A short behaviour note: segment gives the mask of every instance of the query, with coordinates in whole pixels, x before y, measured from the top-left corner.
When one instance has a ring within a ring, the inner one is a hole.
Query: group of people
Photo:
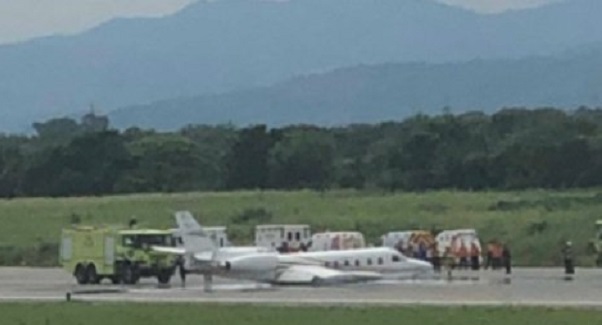
[[[497,270],[501,268],[504,268],[508,274],[511,273],[511,253],[508,245],[499,242],[494,240],[495,241],[490,241],[487,245],[487,250],[485,258],[485,269],[492,268],[493,270]]]
[[[483,253],[479,244],[476,240],[468,242],[463,240],[459,240],[444,248],[442,255],[437,241],[431,242],[409,242],[406,244],[401,241],[397,243],[395,248],[403,254],[407,256],[422,260],[427,261],[432,263],[435,271],[440,271],[443,266],[449,269],[461,269],[480,270],[482,266],[486,269],[490,268],[494,270],[505,268],[507,274],[511,273],[511,255],[509,247],[497,241],[492,241],[488,243],[484,257],[484,265],[481,264]]]

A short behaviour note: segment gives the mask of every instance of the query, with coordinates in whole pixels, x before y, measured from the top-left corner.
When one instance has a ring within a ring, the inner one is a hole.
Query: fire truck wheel
[[[86,269],[82,264],[78,264],[76,267],[74,274],[75,277],[78,284],[83,285],[88,284],[89,281],[87,271],[86,273]]]
[[[88,277],[88,283],[92,284],[96,284],[100,283],[100,277],[98,276],[96,268],[94,264],[89,264],[86,269],[87,279]]]

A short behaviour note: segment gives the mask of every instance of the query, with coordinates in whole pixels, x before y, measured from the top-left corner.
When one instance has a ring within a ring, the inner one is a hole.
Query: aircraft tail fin
[[[208,252],[213,252],[216,248],[210,236],[207,234],[189,211],[180,211],[175,213],[175,217],[178,228],[178,232],[181,237],[184,248],[187,254],[192,254]]]

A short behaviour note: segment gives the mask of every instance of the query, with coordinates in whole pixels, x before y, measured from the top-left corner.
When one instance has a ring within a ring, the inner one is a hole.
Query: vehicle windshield
[[[128,247],[139,248],[154,246],[168,246],[172,244],[172,239],[170,235],[145,235],[139,234],[141,235],[127,235],[123,237],[123,245]]]

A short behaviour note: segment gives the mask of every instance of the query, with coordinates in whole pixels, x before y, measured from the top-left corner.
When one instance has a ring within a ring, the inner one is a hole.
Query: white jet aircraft
[[[339,251],[305,252],[290,254],[280,254],[274,250],[261,247],[216,247],[189,211],[182,211],[175,214],[179,234],[182,239],[183,247],[152,247],[157,251],[181,255],[184,259],[187,272],[204,274],[205,291],[211,291],[212,275],[217,275],[225,277],[250,280],[265,283],[284,285],[296,285],[342,283],[378,280],[389,274],[414,276],[432,271],[433,267],[430,263],[406,257],[397,251],[386,247]]]

